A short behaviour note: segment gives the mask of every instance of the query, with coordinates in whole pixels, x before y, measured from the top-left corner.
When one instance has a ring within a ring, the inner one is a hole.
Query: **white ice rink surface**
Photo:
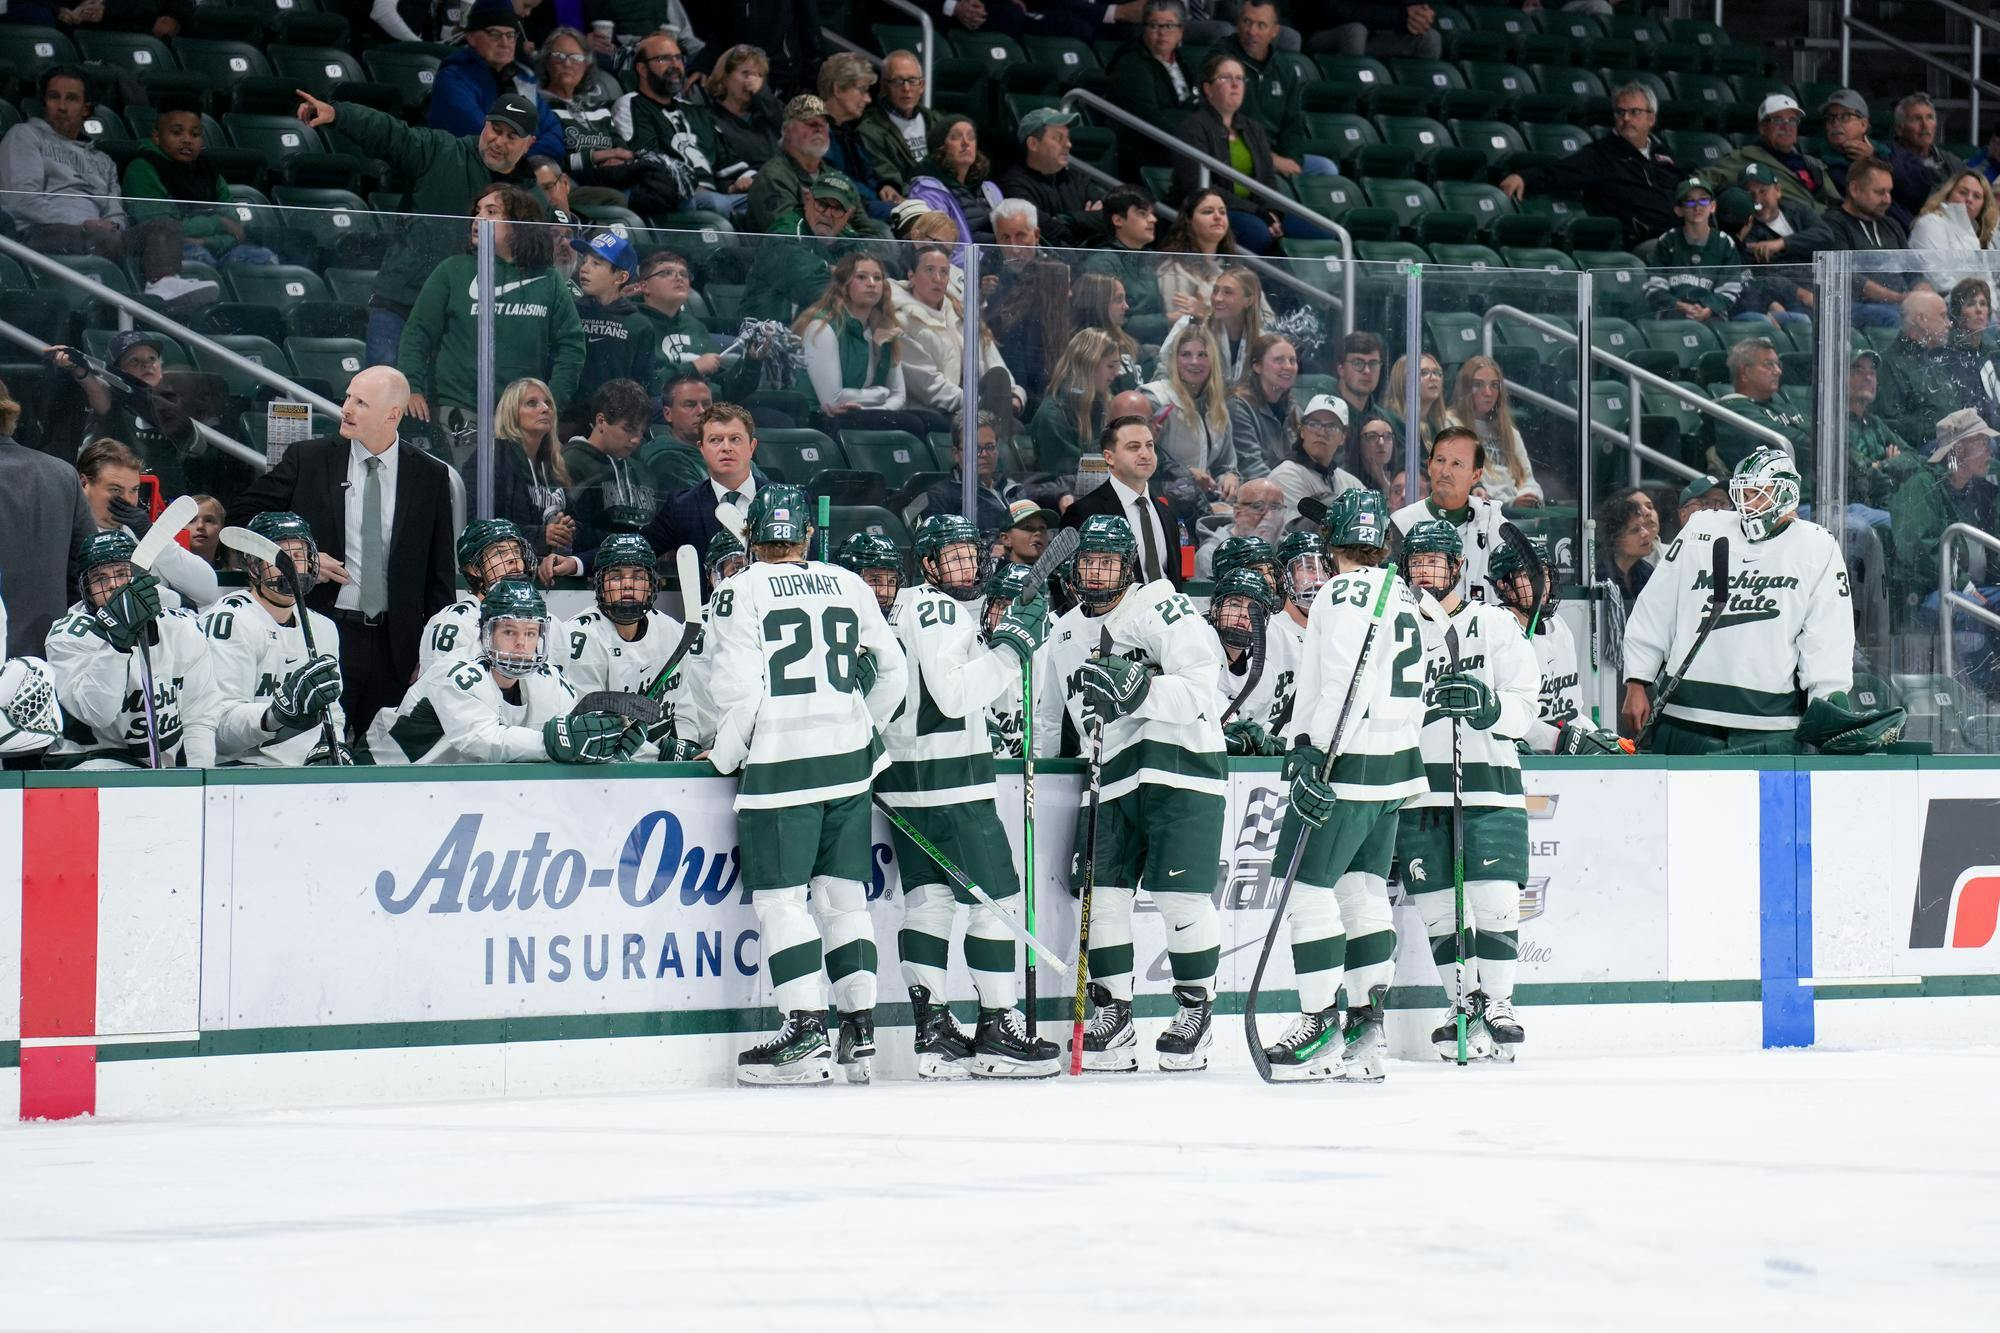
[[[0,1329],[785,1329],[1228,1330],[1271,1327],[1484,1333],[1494,1329],[1923,1330],[2000,1327],[2000,1053],[1812,1053],[1557,1059],[1470,1071],[1392,1062],[1385,1086],[1263,1088],[1247,1070],[1010,1086],[904,1084],[377,1107],[154,1122],[104,1121],[0,1128]]]

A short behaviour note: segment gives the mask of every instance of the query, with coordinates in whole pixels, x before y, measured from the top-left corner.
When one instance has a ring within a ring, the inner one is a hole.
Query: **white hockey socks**
[[[1349,1008],[1358,1008],[1370,1004],[1376,987],[1387,988],[1393,978],[1396,942],[1393,914],[1385,878],[1360,872],[1350,872],[1339,877],[1333,889],[1347,937],[1343,973]]]
[[[820,934],[807,907],[807,890],[803,886],[752,893],[752,903],[759,927],[765,969],[772,986],[775,1005],[782,1015],[801,1010],[825,1011],[825,990],[821,975],[822,950]]]
[[[1475,946],[1478,988],[1491,1000],[1511,1001],[1517,967],[1520,886],[1512,881],[1476,880],[1468,882],[1466,888],[1468,907],[1477,926]]]
[[[1011,1009],[1016,1004],[1016,951],[1014,938],[996,910],[976,902],[969,910],[963,951],[981,1007],[988,1009]],[[1000,910],[1008,910],[1013,899],[1001,899]]]
[[[904,921],[898,935],[899,951],[906,987],[924,986],[935,1002],[942,1003],[948,999],[946,988],[949,942],[957,908],[953,894],[946,885],[926,884],[915,888],[904,896]]]
[[[822,876],[812,880],[811,908],[824,942],[825,969],[831,984],[835,1007],[842,1012],[872,1009],[876,999],[877,948],[867,907],[865,889],[861,882]]]
[[[1171,971],[1176,985],[1199,987],[1213,998],[1219,957],[1220,932],[1219,915],[1211,898],[1203,893],[1161,892],[1153,894],[1153,902],[1168,926],[1167,938]]]
[[[1132,976],[1134,964],[1132,921],[1135,889],[1098,885],[1093,888],[1089,938],[1089,981],[1105,986],[1114,998],[1129,1002],[1132,997]]]
[[[1346,937],[1334,889],[1323,886],[1295,883],[1289,907],[1293,959],[1302,1013],[1320,1013],[1336,1002],[1346,955]]]

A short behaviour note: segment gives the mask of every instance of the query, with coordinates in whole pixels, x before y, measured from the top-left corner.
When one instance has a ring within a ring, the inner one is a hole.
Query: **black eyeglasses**
[[[684,60],[683,55],[677,51],[640,58],[638,64],[682,64]]]

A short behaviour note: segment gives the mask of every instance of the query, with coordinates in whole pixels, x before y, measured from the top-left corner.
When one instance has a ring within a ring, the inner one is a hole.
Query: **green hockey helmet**
[[[532,672],[546,664],[550,621],[546,605],[541,593],[525,580],[507,579],[494,584],[481,599],[480,624],[482,654],[498,670],[519,678]],[[533,626],[533,642],[529,642],[524,626]]]
[[[1415,523],[1404,536],[1402,545],[1406,576],[1413,585],[1440,596],[1455,586],[1462,562],[1463,544],[1456,526],[1441,519],[1424,519]],[[1435,556],[1443,560],[1428,559]]]
[[[318,548],[309,524],[298,514],[286,511],[265,511],[254,516],[247,525],[249,530],[277,544],[286,550],[294,571],[299,597],[306,596],[317,584]],[[284,604],[291,604],[292,594],[280,572],[265,561],[242,555],[241,559],[247,577],[266,597]]]
[[[750,545],[776,544],[791,545],[809,542],[813,529],[811,499],[801,486],[775,482],[758,490],[750,503],[747,519]]]
[[[719,532],[711,539],[705,554],[705,566],[711,584],[718,584],[741,570],[748,562],[747,553],[741,540],[734,534],[725,530]]]
[[[879,606],[886,614],[900,593],[904,577],[905,561],[902,551],[893,541],[879,533],[863,531],[849,535],[835,552],[834,562],[861,576],[875,594]]]
[[[101,607],[136,574],[131,562],[137,546],[133,537],[121,528],[96,532],[84,540],[79,557],[78,578],[84,601],[93,608]]]
[[[1129,524],[1123,517],[1115,515],[1093,515],[1085,520],[1080,529],[1077,549],[1069,564],[1069,581],[1078,599],[1089,613],[1098,614],[1115,603],[1136,580],[1138,568],[1137,544]],[[1116,557],[1115,565],[1111,560],[1097,557]],[[1091,571],[1092,577],[1086,578],[1086,570]]]
[[[1745,534],[1751,542],[1761,542],[1776,534],[1796,513],[1802,497],[1802,480],[1796,464],[1789,454],[1775,447],[1764,447],[1752,452],[1737,465],[1729,481],[1730,498],[1740,517]]]
[[[1331,573],[1324,540],[1317,532],[1299,531],[1286,534],[1281,540],[1278,549],[1281,586],[1286,600],[1302,608],[1309,608],[1321,587],[1326,583]]]
[[[1535,609],[1532,584],[1533,572],[1528,566],[1519,548],[1512,542],[1503,540],[1490,551],[1488,562],[1488,578],[1497,598],[1509,608],[1530,613]],[[1545,595],[1554,587],[1553,567],[1547,554],[1545,538],[1537,536],[1525,538],[1526,545],[1540,569]],[[1528,580],[1521,580],[1521,575],[1528,575]]]
[[[997,566],[987,578],[983,591],[986,599],[983,616],[983,633],[989,636],[1008,608],[1028,586],[1031,565],[1008,562]]]
[[[1366,488],[1356,488],[1339,493],[1328,506],[1324,534],[1330,547],[1355,547],[1382,550],[1387,546],[1389,526],[1389,507],[1380,492]]]
[[[973,523],[961,515],[949,513],[927,515],[919,524],[914,535],[914,546],[921,572],[928,583],[962,603],[979,597],[991,569],[988,547]]]
[[[1266,618],[1280,610],[1281,604],[1255,567],[1239,567],[1218,578],[1212,586],[1206,618],[1222,643],[1231,648],[1246,649],[1253,644]]]
[[[1217,585],[1232,571],[1241,568],[1253,568],[1263,574],[1270,590],[1275,594],[1278,584],[1277,557],[1269,543],[1264,538],[1253,536],[1231,536],[1224,539],[1217,547],[1212,560],[1212,578]]]
[[[516,525],[508,519],[484,518],[469,521],[456,543],[456,559],[470,589],[481,596],[495,583],[504,578],[526,579],[531,572],[532,562],[528,545]]]
[[[633,624],[641,621],[652,607],[658,588],[656,556],[646,538],[637,533],[619,532],[605,537],[597,548],[592,575],[596,606],[613,624]]]

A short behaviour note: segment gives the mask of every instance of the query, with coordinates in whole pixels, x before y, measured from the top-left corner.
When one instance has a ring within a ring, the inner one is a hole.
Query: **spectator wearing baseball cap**
[[[1746,165],[1755,162],[1769,166],[1777,173],[1782,194],[1812,209],[1837,205],[1841,197],[1824,162],[1803,152],[1797,145],[1804,114],[1796,99],[1785,93],[1774,93],[1764,99],[1758,109],[1758,139],[1716,162],[1701,174],[1715,191],[1734,183]]]
[[[1643,289],[1652,307],[1663,317],[1681,317],[1705,323],[1727,319],[1741,291],[1745,277],[1743,259],[1730,237],[1714,227],[1714,193],[1700,176],[1690,176],[1676,189],[1675,198],[1680,225],[1659,238],[1649,262],[1650,272]]]
[[[1824,117],[1824,138],[1827,146],[1826,159],[1834,188],[1845,194],[1848,172],[1853,162],[1872,156],[1886,157],[1886,152],[1879,152],[1869,136],[1870,113],[1865,99],[1854,89],[1842,88],[1829,95],[1818,108]]]
[[[802,209],[805,192],[826,172],[834,170],[824,163],[830,146],[831,123],[824,101],[815,94],[805,93],[794,97],[785,106],[778,154],[758,167],[743,216],[744,223],[753,230],[774,231],[784,214]]]
[[[1529,166],[1501,178],[1499,187],[1517,202],[1529,194],[1580,194],[1591,213],[1618,218],[1624,225],[1627,246],[1657,237],[1674,224],[1673,189],[1687,174],[1653,133],[1658,111],[1657,95],[1643,83],[1628,83],[1613,90],[1613,132],[1548,166]]]
[[[477,0],[465,18],[462,46],[443,61],[435,75],[428,106],[427,125],[457,135],[476,134],[502,94],[517,94],[534,108],[533,118],[525,131],[534,142],[530,152],[563,160],[566,150],[561,126],[551,109],[539,100],[539,84],[531,66],[522,58],[523,34],[511,0]]]
[[[1007,562],[1015,564],[1032,565],[1046,547],[1048,532],[1061,524],[1060,515],[1037,500],[1023,496],[1008,505],[1008,519],[1000,535]]]
[[[1736,177],[1736,185],[1747,194],[1752,204],[1748,229],[1738,240],[1744,242],[1783,240],[1813,225],[1817,215],[1812,207],[1784,194],[1781,175],[1774,167],[1762,162],[1747,162]],[[1844,185],[1847,166],[1844,160],[1840,170]]]
[[[1907,591],[1921,595],[1927,611],[1936,610],[1939,553],[1946,529],[1953,523],[1966,523],[1990,534],[2000,533],[2000,489],[1989,474],[1995,432],[1972,407],[1950,412],[1936,422],[1927,466],[1918,469],[1896,493],[1891,506],[1895,558],[1900,585]],[[2000,570],[1981,546],[1955,538],[1959,543],[1957,564],[1963,581],[1973,583],[1987,604],[2000,603]]]
[[[1103,190],[1071,165],[1070,127],[1079,119],[1073,112],[1044,107],[1029,111],[1017,123],[1017,139],[1021,147],[1021,159],[995,180],[1004,197],[1024,199],[1037,209],[1042,244],[1059,247],[1076,247],[1106,233],[1102,209]]]
[[[574,394],[561,401],[565,436],[583,433],[589,421],[589,403],[599,388],[613,380],[630,380],[651,387],[656,381],[656,356],[651,321],[641,315],[628,293],[638,278],[639,261],[630,242],[616,230],[597,231],[584,250],[574,280],[581,297],[576,307],[587,345],[582,373]]]
[[[1850,507],[1865,506],[1870,520],[1881,524],[1889,521],[1888,507],[1894,494],[1922,462],[1917,452],[1909,448],[1887,421],[1873,410],[1879,393],[1880,355],[1871,348],[1861,348],[1851,356],[1848,378],[1846,435],[1848,450],[1847,496]]]
[[[1297,517],[1301,499],[1314,497],[1326,500],[1347,490],[1361,488],[1360,480],[1336,464],[1345,446],[1351,415],[1349,404],[1339,395],[1319,394],[1309,400],[1300,416],[1297,443],[1290,455],[1271,468],[1268,479],[1279,487],[1285,503],[1279,523],[1280,532]]]
[[[814,238],[803,244],[770,242],[760,245],[747,277],[741,308],[747,318],[778,321],[789,326],[804,308],[824,294],[833,263],[862,240],[856,224],[860,206],[859,194],[843,175],[828,170],[800,189],[800,202],[779,216],[769,230],[775,235]]]
[[[1702,474],[1688,482],[1679,493],[1676,520],[1676,531],[1687,523],[1695,513],[1705,510],[1725,510],[1733,507],[1727,485],[1712,474]]]

